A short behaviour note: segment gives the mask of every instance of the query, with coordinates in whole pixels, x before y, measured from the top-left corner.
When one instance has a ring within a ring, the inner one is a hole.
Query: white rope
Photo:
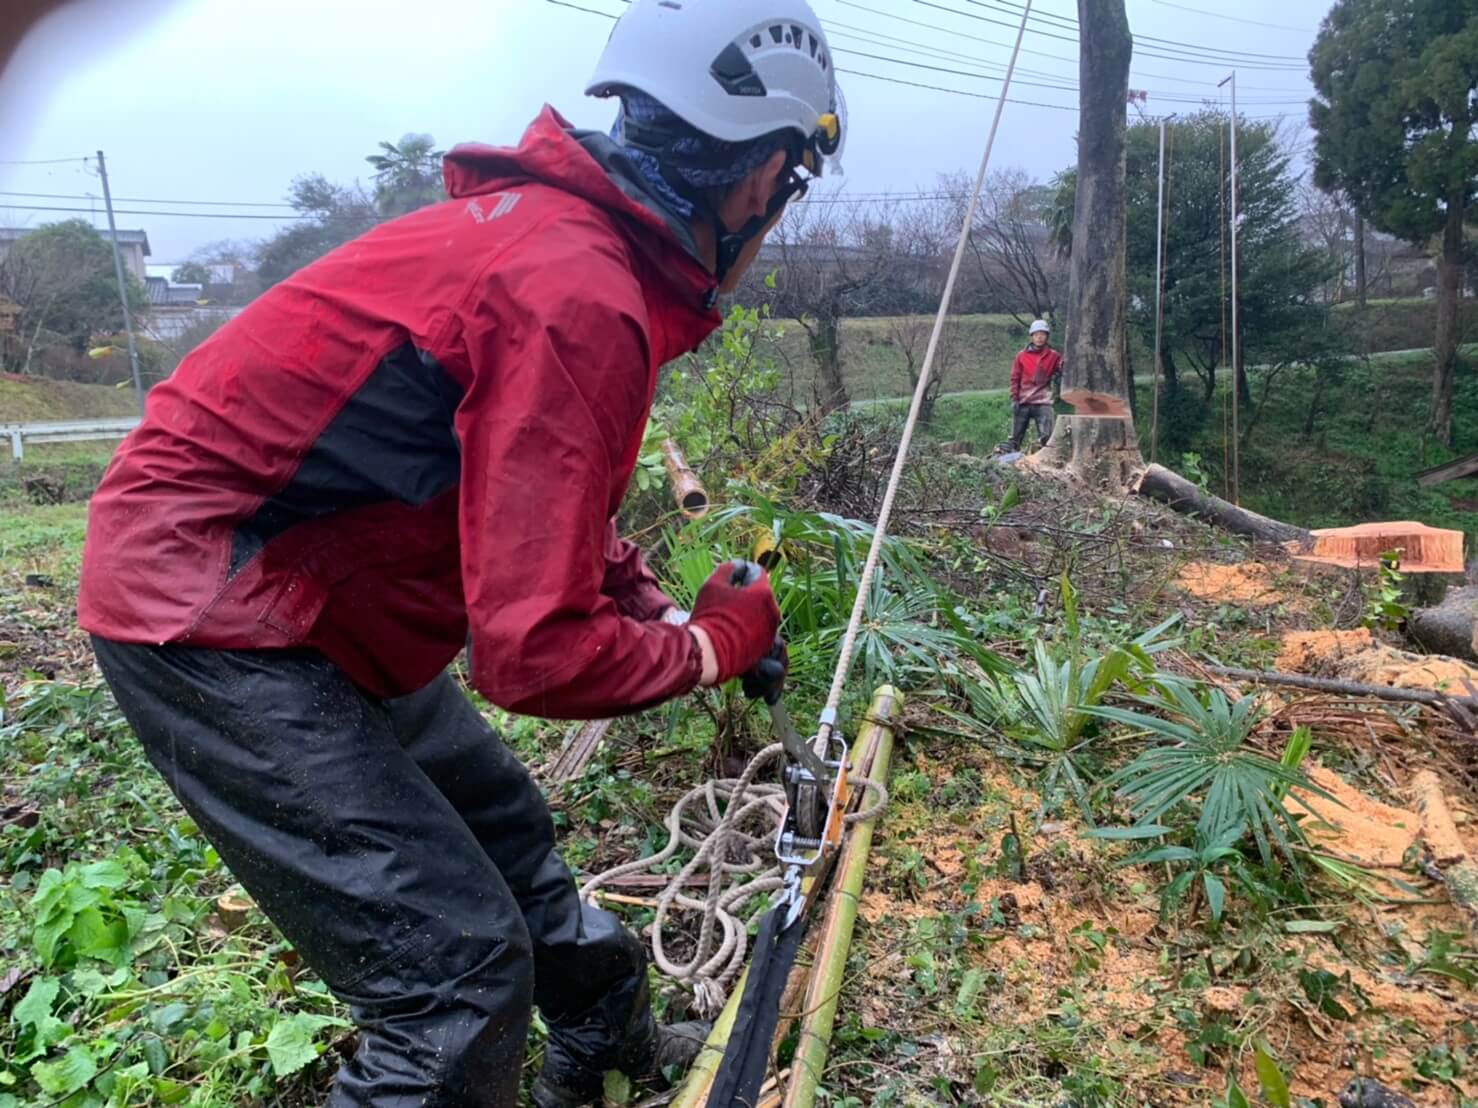
[[[753,897],[782,888],[782,871],[772,852],[776,827],[785,814],[786,800],[780,785],[754,783],[759,771],[777,760],[784,749],[776,742],[753,756],[740,777],[709,781],[690,790],[671,809],[666,820],[669,839],[654,855],[621,864],[593,876],[581,887],[580,896],[589,901],[596,890],[631,874],[650,871],[675,857],[682,848],[693,849],[693,856],[656,896],[657,909],[650,931],[654,965],[664,974],[692,986],[699,1015],[710,1018],[724,1006],[727,990],[741,969],[746,952],[748,927],[770,906],[768,899],[745,919],[738,914]],[[668,953],[664,932],[673,910],[702,911],[702,918],[694,952],[683,962]],[[886,804],[887,792],[879,783],[855,775],[848,780],[854,793],[866,790],[874,797],[869,807],[844,816],[847,823],[876,819]],[[685,892],[691,877],[707,866],[708,890],[702,897]]]
[[[990,161],[992,151],[1033,1],[1027,0],[997,104],[984,154],[967,204],[960,235],[938,309],[925,356],[861,577],[851,616],[844,636],[826,705],[820,719],[821,727],[815,747],[821,752],[835,727],[842,693],[847,679],[870,588],[926,390],[932,374],[932,367],[973,223],[973,219]]]

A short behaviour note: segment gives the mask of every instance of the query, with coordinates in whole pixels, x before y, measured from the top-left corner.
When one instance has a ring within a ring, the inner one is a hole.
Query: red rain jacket
[[[150,392],[144,421],[121,446],[91,503],[79,602],[80,625],[109,640],[222,648],[316,648],[377,697],[406,694],[429,682],[469,644],[473,684],[493,702],[517,713],[593,719],[657,703],[690,690],[700,677],[700,655],[686,630],[652,620],[667,603],[634,547],[617,539],[613,520],[634,467],[661,364],[696,347],[720,320],[710,306],[714,281],[620,166],[546,107],[516,149],[458,146],[445,160],[448,200],[374,228],[268,291],[184,360],[173,376]]]
[[[1043,405],[1052,403],[1052,380],[1061,371],[1062,359],[1059,352],[1047,345],[1039,351],[1029,345],[1017,355],[1012,367],[1010,389],[1012,400],[1024,405]]]

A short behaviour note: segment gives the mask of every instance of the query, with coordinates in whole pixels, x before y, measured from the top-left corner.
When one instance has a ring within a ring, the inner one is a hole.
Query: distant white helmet
[[[838,158],[843,140],[844,108],[837,85],[831,51],[821,25],[806,0],[634,0],[615,25],[586,91],[588,95],[611,96],[628,87],[649,95],[696,130],[726,142],[743,142],[791,129],[803,145],[803,161],[813,174],[821,172],[821,160]]]
[[[1051,329],[1049,325],[1045,320],[1037,319],[1032,322],[1029,329],[1029,335],[1034,335],[1039,332],[1050,333]]]

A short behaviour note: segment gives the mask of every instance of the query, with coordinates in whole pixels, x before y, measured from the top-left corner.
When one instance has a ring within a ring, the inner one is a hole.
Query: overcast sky
[[[20,209],[8,205],[48,205],[101,211],[99,181],[82,159],[103,148],[117,209],[266,214],[285,209],[242,205],[280,203],[294,175],[318,171],[337,181],[369,180],[365,154],[409,131],[431,132],[442,146],[472,140],[511,144],[544,102],[552,103],[579,125],[608,127],[613,108],[581,94],[608,32],[610,19],[540,0],[96,0],[61,10],[31,32],[0,79],[0,206],[0,226],[32,226],[76,213]],[[1019,10],[1013,0],[813,0],[838,56],[850,112],[845,188],[856,193],[929,189],[939,173],[976,167],[995,102],[893,81],[993,94],[1009,54]],[[1149,91],[1148,114],[1193,110],[1200,99],[1225,99],[1215,85],[1239,61],[1239,105],[1247,116],[1304,118],[1309,94],[1305,58],[1327,4],[1318,0],[1128,0],[1129,19],[1138,40],[1131,86]],[[1023,167],[1041,180],[1073,161],[1076,109],[1076,77],[1075,5],[1069,0],[1037,0],[1010,98],[1004,114],[993,165]],[[122,213],[119,226],[147,230],[155,263],[178,263],[203,244],[224,238],[257,239],[271,234],[276,220]],[[569,0],[613,15],[626,7],[622,0]],[[179,201],[230,202],[213,209]],[[753,3],[757,0],[689,0],[693,2]],[[60,164],[13,164],[67,158]]]

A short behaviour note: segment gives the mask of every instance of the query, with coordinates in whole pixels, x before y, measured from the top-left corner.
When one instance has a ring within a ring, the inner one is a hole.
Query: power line
[[[929,71],[998,82],[1002,79],[989,74],[940,66],[840,47],[832,47],[832,54],[846,54]],[[1161,93],[1150,93],[1153,99],[1169,103],[1201,104],[1215,99],[1211,96],[1200,97]],[[1019,80],[1015,83],[1036,87],[1075,93],[1079,91],[1076,84],[1060,84]],[[1265,106],[1285,106],[1304,103],[1303,99],[1295,101],[1268,98],[1247,101]]]
[[[1234,65],[1244,68],[1285,72],[1302,69],[1302,65],[1292,65],[1280,62],[1275,64],[1217,56],[1205,53],[1193,54],[1181,49],[1157,47],[1141,47],[1138,52],[1150,57],[1187,64],[1222,67]],[[954,8],[929,0],[913,0],[918,4],[963,18],[967,18],[999,26],[1014,27],[1014,24],[987,16]],[[1077,43],[1077,35],[1054,34],[1050,31],[1038,30],[1043,37]],[[980,0],[966,0],[966,2],[980,3]]]
[[[292,204],[286,202],[218,201],[175,199],[117,197],[116,200],[124,202],[171,204],[190,206],[243,207],[272,208],[293,208]],[[103,198],[85,194],[59,194],[32,192],[0,191],[0,196],[48,199],[77,200],[100,200]]]
[[[1205,46],[1145,35],[1133,35],[1136,44],[1141,42],[1158,44],[1162,46],[1188,50],[1203,54],[1228,55],[1292,63],[1300,67],[1307,65],[1306,59],[1297,56],[1281,55]],[[1017,14],[1022,10],[1020,5],[1006,0],[964,0],[977,7],[993,7]],[[1073,28],[1075,35],[1078,22],[1077,17],[1044,14],[1033,14],[1032,19],[1042,20],[1051,19],[1064,26]]]
[[[1158,4],[1192,13],[1222,19],[1242,24],[1272,29],[1308,34],[1314,33],[1307,27],[1295,27],[1242,18],[1223,14],[1215,11],[1172,2],[1172,0],[1153,0]]]
[[[0,160],[0,165],[24,165],[28,166],[39,165],[55,165],[89,161],[87,155],[79,158],[69,158],[34,160]]]
[[[984,59],[874,30],[832,20],[824,21],[829,34],[837,34],[831,28],[841,28],[845,31],[859,32],[881,41],[922,48],[918,52],[928,50],[989,68],[1004,71],[1004,65]],[[939,31],[938,25],[879,10],[851,0],[835,0],[840,4],[876,16],[932,31]],[[1216,81],[1205,80],[1139,70],[1135,77],[1199,86],[1209,89],[1216,88]],[[950,31],[951,37],[1009,49],[1009,44],[1000,41],[962,32]],[[1252,91],[1303,95],[1306,90],[1300,89],[1246,85]],[[1076,59],[1061,55],[1023,49],[1023,52],[1076,65]]]
[[[150,216],[263,220],[285,221],[316,218],[311,214],[274,214],[195,211],[165,211],[122,209],[114,209],[115,214]],[[0,203],[0,209],[11,210],[61,212],[95,215],[97,210],[91,208]]]

